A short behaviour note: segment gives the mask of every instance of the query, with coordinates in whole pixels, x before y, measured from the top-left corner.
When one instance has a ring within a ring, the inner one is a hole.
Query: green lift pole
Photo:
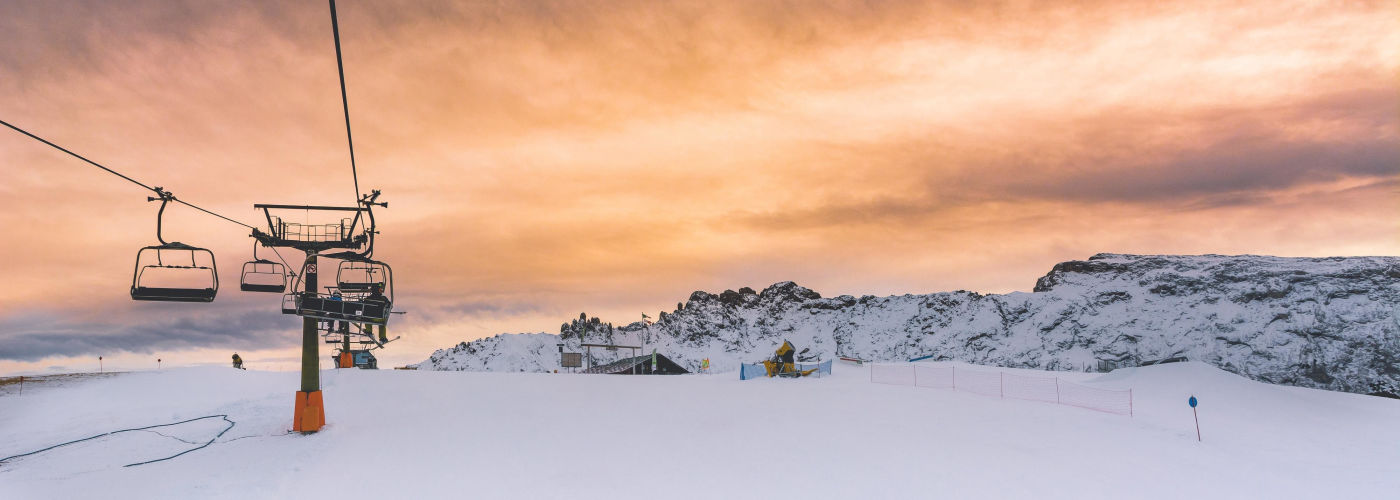
[[[301,375],[301,391],[309,393],[321,390],[319,372],[319,343],[318,326],[319,320],[311,317],[303,317],[303,341]],[[304,277],[307,292],[315,294],[318,289],[316,267],[317,259],[315,254],[310,254],[308,258],[307,270]]]

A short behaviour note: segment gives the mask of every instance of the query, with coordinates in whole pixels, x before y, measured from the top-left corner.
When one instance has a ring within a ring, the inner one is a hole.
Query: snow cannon
[[[817,368],[802,370],[798,370],[795,363],[796,349],[789,341],[784,340],[783,344],[776,350],[773,358],[764,361],[763,364],[767,371],[767,376],[772,377],[776,376],[783,377],[798,377],[807,376],[816,371]]]

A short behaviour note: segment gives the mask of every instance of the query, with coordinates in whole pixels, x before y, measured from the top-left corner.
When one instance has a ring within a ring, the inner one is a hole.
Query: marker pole
[[[19,379],[19,391],[18,395],[22,395],[23,386],[24,380],[24,376],[20,376]]]
[[[1201,438],[1199,426],[1199,421],[1196,408],[1193,405],[1193,417],[1195,420],[1198,437],[1198,442],[1200,442]]]

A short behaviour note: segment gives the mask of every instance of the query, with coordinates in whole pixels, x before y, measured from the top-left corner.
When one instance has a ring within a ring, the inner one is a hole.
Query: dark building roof
[[[685,374],[690,372],[662,354],[656,354],[657,366],[655,372],[652,371],[652,353],[623,359],[604,365],[596,366],[585,370],[581,373],[623,374],[663,375],[674,374]]]

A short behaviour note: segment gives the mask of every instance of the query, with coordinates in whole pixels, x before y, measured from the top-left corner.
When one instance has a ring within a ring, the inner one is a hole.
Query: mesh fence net
[[[880,383],[898,385],[915,385],[915,365],[872,365],[871,372],[871,381],[875,383]]]
[[[1111,413],[1132,416],[1133,409],[1131,389],[1119,390],[1096,388],[1052,377],[1038,377],[998,371],[959,368],[949,365],[901,364],[871,364],[871,382],[875,383],[949,389],[991,396],[1062,404]],[[760,371],[763,365],[757,365]]]
[[[1058,379],[1051,377],[1032,377],[1003,373],[1003,397],[1009,398],[1058,403],[1059,399]]]
[[[949,389],[954,388],[955,381],[954,376],[954,369],[950,366],[937,366],[915,365],[915,385],[920,387],[939,388],[945,388]]]
[[[1125,390],[1109,390],[1062,382],[1060,384],[1060,403],[1067,405],[1118,414],[1131,416],[1133,411],[1131,389]]]
[[[993,372],[967,369],[959,370],[955,369],[956,382],[954,386],[956,390],[998,397],[1002,395],[1002,380],[1000,372]]]

